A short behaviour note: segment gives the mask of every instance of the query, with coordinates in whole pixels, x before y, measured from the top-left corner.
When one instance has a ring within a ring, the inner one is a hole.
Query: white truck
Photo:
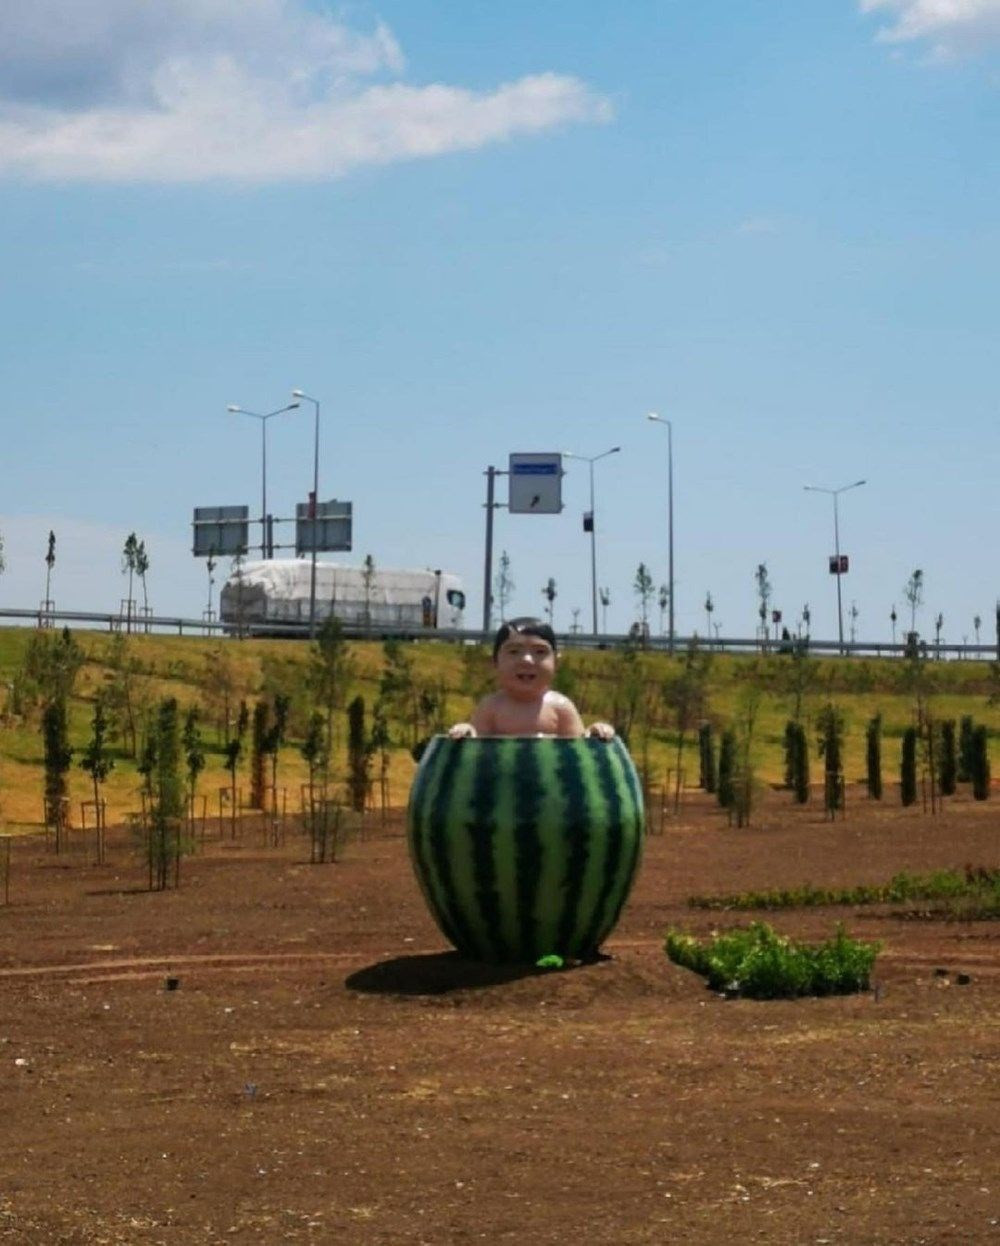
[[[428,630],[454,630],[461,627],[465,598],[459,577],[440,570],[399,570],[376,568],[369,572],[363,567],[316,562],[316,621],[319,626],[332,615],[351,628],[377,629],[383,627]],[[277,627],[310,623],[311,562],[306,558],[245,562],[234,567],[220,595],[220,620],[235,629],[250,626],[259,631],[271,623]]]

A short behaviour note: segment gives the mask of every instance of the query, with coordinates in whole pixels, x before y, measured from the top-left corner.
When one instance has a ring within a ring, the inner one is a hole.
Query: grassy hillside
[[[280,757],[279,786],[287,789],[288,809],[296,809],[307,769],[299,751],[312,703],[306,680],[313,647],[307,642],[255,640],[243,641],[157,636],[113,637],[107,633],[73,633],[84,654],[69,709],[73,747],[80,751],[89,736],[94,699],[99,689],[113,686],[127,664],[140,711],[149,711],[163,696],[175,696],[182,707],[200,706],[207,761],[198,789],[210,795],[209,811],[216,809],[217,790],[230,782],[223,764],[219,683],[229,681],[234,699],[252,702],[281,690],[293,698],[289,740]],[[879,711],[884,721],[884,774],[891,800],[898,774],[900,737],[913,718],[912,673],[902,661],[810,659],[800,662],[784,656],[754,657],[706,654],[706,717],[720,728],[726,726],[744,709],[749,698],[757,698],[757,756],[762,779],[781,782],[783,729],[797,701],[809,729],[814,782],[820,778],[812,723],[818,710],[831,700],[844,714],[847,726],[846,774],[848,781],[864,778],[864,726]],[[652,781],[659,784],[676,762],[677,731],[662,689],[684,671],[685,655],[573,651],[562,657],[559,684],[576,700],[586,721],[604,717],[621,725],[634,712],[630,745],[638,763],[647,763]],[[0,819],[10,827],[39,825],[42,806],[42,747],[39,706],[16,703],[33,634],[28,628],[0,628]],[[476,696],[490,684],[489,656],[479,648],[432,640],[403,646],[418,696],[439,697],[441,707],[416,726],[396,716],[390,720],[391,748],[390,792],[393,804],[404,804],[415,766],[408,749],[416,736],[468,715]],[[998,679],[991,663],[971,662],[926,662],[922,676],[933,715],[940,719],[971,714],[994,734],[1000,731],[1000,707],[989,704]],[[115,737],[115,767],[104,789],[112,821],[139,807],[139,775],[119,736]],[[344,701],[360,693],[371,713],[387,658],[381,642],[350,643],[354,672]],[[89,778],[76,759],[69,777],[74,823],[79,820],[79,802],[92,796]],[[334,755],[336,777],[344,779],[346,726],[339,712]],[[698,771],[695,741],[689,738],[682,756],[688,784],[696,783]],[[239,783],[248,784],[246,762],[242,764]]]

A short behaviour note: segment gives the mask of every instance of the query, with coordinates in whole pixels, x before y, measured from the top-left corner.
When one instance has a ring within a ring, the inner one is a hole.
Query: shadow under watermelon
[[[345,980],[346,988],[360,992],[405,995],[440,995],[453,991],[490,988],[532,977],[553,973],[553,969],[540,968],[533,964],[503,964],[474,961],[461,957],[456,951],[431,954],[419,954],[397,957],[368,966],[349,975]],[[577,966],[578,962],[568,962],[557,971],[566,972]]]

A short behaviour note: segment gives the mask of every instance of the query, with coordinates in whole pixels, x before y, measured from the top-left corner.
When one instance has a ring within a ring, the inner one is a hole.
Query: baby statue
[[[586,729],[577,709],[569,698],[551,688],[556,669],[557,645],[555,634],[550,625],[536,618],[522,617],[503,623],[495,635],[493,651],[497,690],[480,701],[471,715],[471,721],[454,724],[447,733],[453,738],[484,736],[536,736],[581,737],[587,735],[608,741],[615,736],[614,728],[608,723],[596,722]]]

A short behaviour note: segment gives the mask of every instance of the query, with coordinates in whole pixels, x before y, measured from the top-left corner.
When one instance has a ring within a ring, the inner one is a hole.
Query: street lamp
[[[672,434],[672,422],[654,412],[648,412],[647,419],[666,426],[668,435],[668,574],[669,608],[668,645],[669,652],[674,653],[675,622],[674,564],[673,499]]]
[[[803,486],[805,491],[812,491],[827,494],[833,498],[836,570],[838,621],[839,651],[843,655],[844,647],[841,576],[839,533],[838,497],[842,493],[866,484],[866,480],[862,479],[850,484],[834,489],[812,486]]]
[[[589,466],[590,501],[589,526],[591,541],[592,606],[592,630],[594,635],[598,635],[597,596],[596,554],[596,533],[594,487],[594,464],[598,461],[620,451],[621,447],[616,446],[598,455],[590,457],[577,454],[567,451],[562,452],[565,457],[578,459],[587,462]]]
[[[299,402],[293,402],[283,407],[267,413],[260,413],[249,410],[237,404],[229,404],[226,409],[231,413],[241,413],[261,420],[262,452],[262,538],[261,549],[262,559],[266,561],[269,542],[267,538],[266,470],[266,422],[275,416],[298,407]]]
[[[314,449],[312,515],[312,538],[310,588],[309,632],[310,638],[315,636],[317,556],[318,533],[317,522],[318,492],[319,439],[320,407],[319,401],[298,388],[292,391],[292,398],[306,400],[314,405],[315,418],[314,425]]]

